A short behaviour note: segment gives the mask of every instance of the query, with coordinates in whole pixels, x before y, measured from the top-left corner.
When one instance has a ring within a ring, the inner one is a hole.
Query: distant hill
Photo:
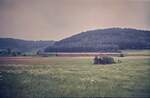
[[[93,30],[81,33],[70,37],[59,41],[54,44],[53,46],[49,46],[49,47],[45,49],[45,52],[88,52],[105,51],[117,51],[121,49],[150,49],[150,31],[139,30],[127,28],[124,29],[120,28],[108,28],[110,29],[105,29]]]
[[[13,50],[24,52],[29,52],[36,51],[40,49],[41,50],[49,46],[51,46],[56,42],[52,41],[32,41],[24,40],[9,38],[0,38],[0,49],[8,49],[9,48]]]

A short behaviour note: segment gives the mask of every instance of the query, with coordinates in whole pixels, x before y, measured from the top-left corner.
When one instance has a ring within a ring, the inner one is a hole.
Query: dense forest
[[[114,52],[125,49],[150,49],[150,31],[140,30],[133,29],[127,28],[108,28],[110,29],[105,29],[93,30],[85,32],[83,32],[79,34],[72,36],[68,38],[66,38],[57,42],[53,45],[45,49],[45,52],[90,52],[105,51],[109,51]]]

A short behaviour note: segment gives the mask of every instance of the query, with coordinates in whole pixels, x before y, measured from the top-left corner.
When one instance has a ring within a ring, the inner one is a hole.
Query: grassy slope
[[[47,65],[48,64],[42,65],[36,65],[16,64],[0,64],[1,75],[0,86],[0,92],[1,96],[0,98],[46,98],[52,96],[85,96],[83,97],[92,96],[105,96],[118,97],[122,96],[127,97],[142,97],[146,97],[150,96],[150,66],[149,57],[148,57],[142,56],[144,57],[128,57],[118,58],[123,62],[121,63],[109,65],[93,65],[92,63],[92,59],[90,58],[80,58],[58,57],[52,57],[48,58],[50,63]]]

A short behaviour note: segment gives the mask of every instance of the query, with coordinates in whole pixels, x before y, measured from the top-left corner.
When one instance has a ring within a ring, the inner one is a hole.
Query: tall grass
[[[116,60],[119,59],[123,62],[109,65],[94,65],[91,58],[86,58],[78,57],[80,58],[56,57],[49,58],[49,64],[34,64],[30,65],[22,64],[1,64],[0,66],[1,74],[0,72],[1,77],[0,84],[0,94],[1,94],[0,98],[37,98],[62,97],[99,97],[97,96],[104,97],[150,97],[150,63],[148,57],[133,57],[115,58]],[[42,58],[41,61],[42,63]]]

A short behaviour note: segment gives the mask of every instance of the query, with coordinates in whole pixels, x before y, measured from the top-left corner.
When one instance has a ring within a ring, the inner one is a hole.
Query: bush
[[[102,57],[102,63],[105,64],[111,64],[115,62],[113,58],[111,57]]]
[[[94,59],[94,64],[111,64],[115,63],[114,58],[106,56],[102,57],[100,57],[100,58],[96,56]]]
[[[120,52],[120,57],[125,57],[125,54],[121,53]]]

